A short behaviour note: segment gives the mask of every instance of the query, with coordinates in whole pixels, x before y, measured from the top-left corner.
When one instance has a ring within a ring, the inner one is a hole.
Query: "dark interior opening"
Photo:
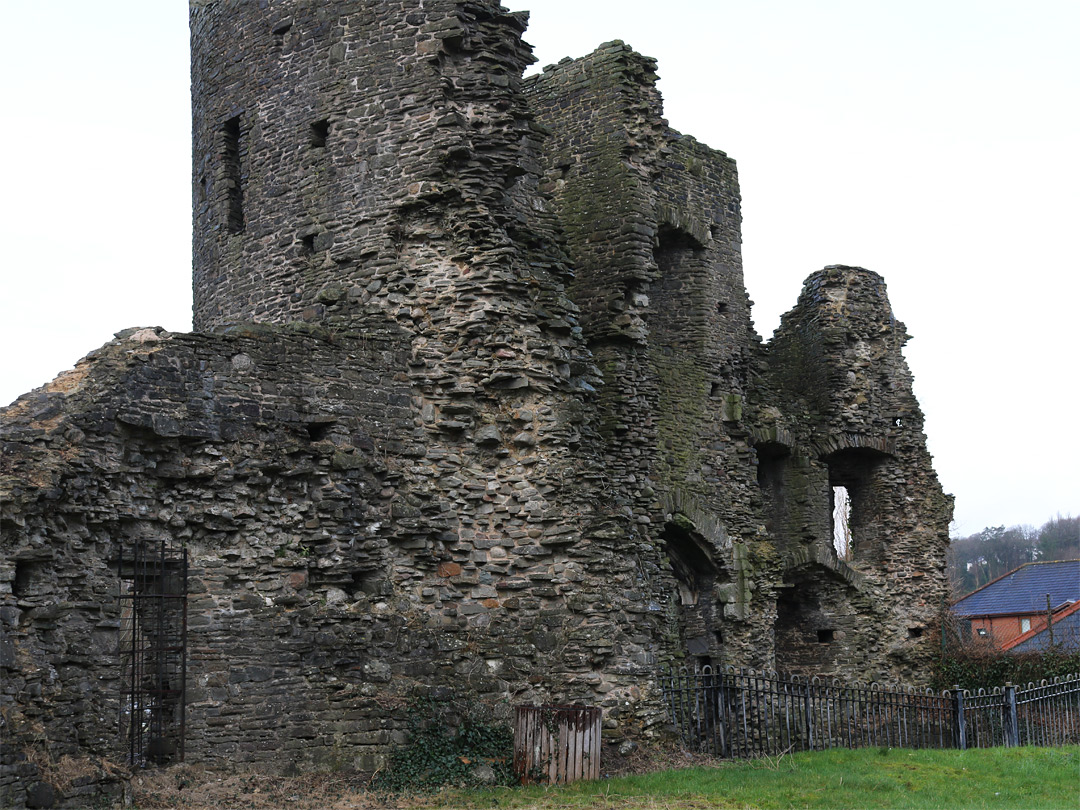
[[[244,230],[244,218],[242,176],[242,151],[240,117],[236,116],[224,122],[222,131],[223,139],[223,150],[224,178],[227,191],[227,231],[236,235]]]
[[[324,119],[310,124],[309,139],[310,137],[310,145],[315,148],[326,148],[330,127],[329,121]]]
[[[703,248],[702,244],[688,232],[666,223],[661,225],[658,231],[658,243],[655,252],[661,256],[669,251],[698,250]]]
[[[314,253],[315,234],[309,234],[301,237],[301,251],[303,255],[310,255]]]
[[[12,593],[17,598],[21,598],[29,595],[31,586],[35,576],[37,566],[33,561],[20,560],[15,563],[15,577],[12,583]]]
[[[909,627],[908,632],[909,638],[919,638],[923,636],[924,632],[924,627]]]
[[[782,484],[782,469],[787,459],[791,454],[790,449],[785,445],[775,442],[764,442],[755,446],[758,461],[757,468],[757,483],[764,488],[780,488]]]
[[[684,604],[696,604],[704,586],[716,577],[717,569],[708,553],[694,538],[690,532],[674,524],[667,524],[663,535],[667,554],[676,577],[684,588],[682,592]]]
[[[323,440],[327,437],[331,429],[336,423],[332,421],[326,422],[315,422],[305,425],[310,441],[314,442]]]
[[[817,638],[818,642],[823,644],[832,643],[834,640],[835,631],[832,629],[819,629],[817,632]]]
[[[666,553],[678,586],[679,606],[679,629],[684,649],[701,664],[710,663],[721,655],[723,639],[713,593],[720,571],[703,537],[678,523],[672,522],[665,526],[663,537]]]

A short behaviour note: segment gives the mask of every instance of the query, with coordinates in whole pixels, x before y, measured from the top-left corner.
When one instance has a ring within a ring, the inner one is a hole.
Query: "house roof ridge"
[[[953,601],[950,606],[955,606],[975,595],[994,585],[1004,579],[1030,566],[1051,564],[1074,563],[1080,564],[1080,558],[1063,560],[1033,561],[1025,563],[1000,575],[996,578],[971,592]]]
[[[1052,613],[1050,625],[1032,629],[1002,644],[1001,647],[1002,651],[1007,651],[1017,646],[1038,635],[1067,617],[1080,610],[1080,599],[1071,603],[1069,607],[1056,613]]]

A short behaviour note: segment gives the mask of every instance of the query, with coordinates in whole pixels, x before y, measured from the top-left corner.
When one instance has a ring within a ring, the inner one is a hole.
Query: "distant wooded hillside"
[[[1064,516],[1059,514],[1037,529],[1030,526],[988,527],[972,535],[952,539],[947,550],[947,565],[952,597],[959,598],[1027,562],[1072,559],[1080,558],[1080,517]]]

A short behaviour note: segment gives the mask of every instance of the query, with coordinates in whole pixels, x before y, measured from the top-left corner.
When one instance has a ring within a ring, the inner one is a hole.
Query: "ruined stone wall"
[[[311,743],[305,758],[319,762],[331,742],[358,745],[375,741],[350,713],[362,682],[379,681],[378,660],[388,645],[350,643],[380,621],[376,611],[357,611],[357,600],[378,599],[390,582],[391,540],[400,541],[402,528],[389,532],[399,465],[411,427],[410,392],[395,378],[406,354],[391,332],[334,342],[292,334],[213,338],[144,331],[109,344],[52,385],[22,398],[5,413],[3,606],[9,655],[2,662],[7,744],[21,750],[39,743],[54,756],[84,752],[117,756],[119,719],[118,558],[140,540],[185,544],[191,556],[188,657],[188,750],[194,759],[252,760],[271,750]],[[318,741],[299,732],[318,726]]]
[[[854,582],[870,599],[843,597],[844,604],[823,617],[814,605],[824,598],[813,592],[796,611],[789,595],[790,623],[784,629],[792,650],[796,636],[812,646],[812,637],[793,628],[825,629],[834,615],[836,649],[828,654],[836,671],[860,670],[876,677],[920,681],[933,653],[924,631],[932,624],[945,596],[944,557],[952,499],[942,494],[926,448],[922,414],[912,392],[910,373],[900,351],[908,338],[903,324],[894,318],[882,277],[864,269],[836,266],[817,272],[808,279],[797,304],[784,318],[768,349],[769,372],[763,390],[774,406],[758,436],[779,437],[784,455],[773,450],[771,473],[779,483],[772,494],[778,544],[789,561],[793,591],[814,591],[804,584],[807,574],[819,568],[834,585],[833,601]],[[831,561],[831,487],[846,486],[852,497],[851,529],[853,538],[849,560]],[[840,635],[841,623],[858,628],[861,616],[863,632]]]
[[[534,139],[518,88],[521,72],[532,56],[520,39],[526,16],[506,13],[497,3],[445,0],[319,4],[282,0],[272,3],[227,2],[191,5],[193,134],[195,329],[208,330],[239,320],[279,321],[349,316],[363,304],[379,305],[403,320],[418,317],[405,303],[418,283],[407,255],[409,243],[420,238],[445,264],[476,259],[481,248],[514,251],[500,231],[504,192],[529,166],[529,145]],[[454,280],[441,293],[476,294],[476,276],[459,291]],[[485,264],[503,263],[494,255]]]
[[[499,83],[490,62],[527,56],[514,23],[489,3],[452,9],[470,24],[440,57],[461,69],[452,82],[428,80],[452,91],[473,139],[442,141],[429,162],[449,190],[416,199],[394,211],[392,253],[375,258],[360,277],[323,264],[316,284],[288,303],[269,274],[295,241],[272,206],[257,203],[267,171],[245,178],[243,232],[221,237],[240,254],[214,254],[216,240],[196,234],[197,319],[227,336],[140,334],[97,351],[73,374],[5,411],[4,554],[24,568],[5,572],[5,659],[15,747],[116,754],[117,661],[87,647],[86,637],[102,649],[116,643],[115,560],[121,545],[158,537],[187,547],[191,560],[187,758],[196,761],[374,768],[399,732],[402,705],[417,689],[444,696],[452,689],[525,701],[583,699],[603,706],[609,735],[638,734],[662,721],[662,705],[649,682],[667,626],[664,608],[652,596],[665,591],[658,550],[629,542],[606,492],[591,403],[600,380],[560,283],[567,271],[548,217],[530,229],[514,179],[534,159],[521,97]],[[64,718],[75,712],[86,730],[68,747]],[[214,9],[193,8],[193,31],[200,36]],[[56,486],[32,492],[25,484],[45,469]],[[201,215],[229,215],[227,199],[204,207]],[[246,21],[254,6],[219,4]],[[58,680],[50,674],[53,661],[73,662]],[[51,685],[47,700],[34,700],[34,683]],[[227,324],[237,319],[273,320],[287,325]],[[89,523],[91,546],[70,542]],[[654,591],[639,587],[645,571],[653,571]],[[84,471],[82,444],[96,465]],[[55,617],[51,605],[76,605]]]
[[[525,88],[539,122],[552,131],[544,152],[544,189],[551,193],[576,275],[569,291],[582,312],[583,330],[603,375],[598,415],[612,488],[631,523],[626,531],[645,537],[681,581],[681,596],[669,609],[681,661],[718,662],[735,660],[760,666],[772,664],[771,625],[771,553],[756,513],[757,484],[742,411],[754,336],[741,271],[738,184],[734,164],[724,155],[667,128],[655,84],[655,62],[614,41],[581,59],[562,61],[529,80]],[[704,568],[700,582],[690,573]]]
[[[816,272],[768,346],[753,332],[740,259],[740,201],[735,162],[664,123],[653,61],[617,41],[525,80],[524,19],[489,1],[282,2],[192,4],[196,335],[131,330],[3,412],[3,466],[0,481],[0,684],[6,736],[0,788],[11,792],[34,776],[26,751],[117,753],[118,554],[138,542],[163,540],[190,553],[187,759],[215,763],[375,768],[401,734],[404,702],[419,691],[443,699],[456,689],[500,703],[578,700],[603,707],[606,740],[658,735],[665,719],[655,674],[669,664],[729,664],[921,681],[930,651],[921,634],[940,602],[950,505],[934,476],[901,347],[906,338],[877,275],[850,267]],[[832,544],[831,496],[838,484],[852,492],[853,556],[840,560]]]
[[[629,734],[660,719],[646,700],[660,626],[626,578],[640,567],[636,552],[589,515],[545,503],[561,480],[533,487],[536,462],[503,449],[486,440],[466,472],[449,442],[421,444],[432,427],[401,368],[408,366],[408,344],[393,324],[367,323],[364,335],[250,326],[218,338],[141,330],[107,345],[48,388],[25,396],[5,413],[2,598],[6,743],[13,750],[118,756],[118,556],[141,540],[185,544],[191,558],[186,755],[189,761],[375,769],[391,741],[401,739],[402,707],[417,692],[531,699],[585,699],[605,705],[608,732]],[[544,417],[521,408],[490,424],[493,432],[514,428],[523,434]],[[13,790],[21,758],[5,758],[4,789]]]

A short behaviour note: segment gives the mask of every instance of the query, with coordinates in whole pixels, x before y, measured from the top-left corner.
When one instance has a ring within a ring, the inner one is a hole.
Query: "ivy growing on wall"
[[[487,705],[453,699],[436,699],[426,696],[412,699],[408,709],[407,740],[391,753],[387,769],[376,773],[371,786],[378,791],[432,790],[445,786],[470,787],[517,784],[513,771],[513,732],[508,721],[499,718],[495,709]]]

